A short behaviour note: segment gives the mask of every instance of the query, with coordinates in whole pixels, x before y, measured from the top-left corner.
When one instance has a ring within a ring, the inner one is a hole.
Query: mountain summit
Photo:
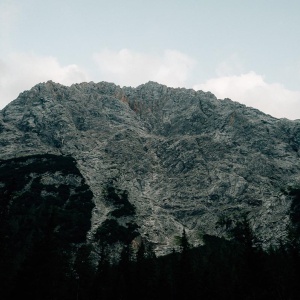
[[[50,81],[35,86],[30,90],[24,92],[0,112],[0,162],[3,167],[13,163],[15,170],[31,164],[38,158],[39,166],[50,157],[52,162],[56,157],[70,159],[76,164],[76,170],[65,173],[55,161],[56,168],[51,174],[46,170],[41,176],[36,169],[29,168],[24,174],[24,186],[18,186],[18,196],[33,186],[33,180],[39,176],[39,184],[57,187],[63,182],[64,186],[69,185],[66,201],[81,190],[88,191],[93,203],[88,206],[91,212],[83,215],[90,220],[87,238],[94,239],[96,235],[112,244],[127,239],[137,240],[139,236],[153,243],[158,253],[165,253],[174,247],[174,237],[181,234],[183,227],[194,244],[201,243],[201,234],[224,236],[237,220],[246,214],[257,237],[267,245],[285,236],[290,219],[292,200],[287,191],[300,185],[300,162],[299,157],[300,135],[300,122],[274,118],[257,110],[227,99],[219,100],[212,93],[179,88],[174,89],[154,82],[149,82],[136,88],[122,87],[104,82],[75,84],[68,87]],[[0,177],[0,189],[4,193],[8,187],[4,176]],[[38,190],[39,195],[49,195],[49,188]],[[15,192],[12,197],[17,201]]]

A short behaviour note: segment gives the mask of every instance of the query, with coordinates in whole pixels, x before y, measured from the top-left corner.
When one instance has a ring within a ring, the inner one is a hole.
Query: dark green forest
[[[115,208],[110,214],[111,219],[104,221],[95,233],[92,242],[86,242],[86,235],[90,227],[91,212],[94,206],[92,202],[92,193],[82,178],[80,185],[68,186],[64,183],[57,185],[43,185],[44,171],[81,177],[72,158],[61,158],[53,156],[40,156],[13,160],[9,162],[0,162],[0,182],[6,182],[0,188],[0,299],[60,300],[155,299],[300,299],[300,190],[296,189],[287,192],[292,199],[288,237],[283,241],[278,241],[277,246],[264,249],[252,230],[248,216],[244,215],[229,228],[230,240],[204,234],[202,247],[193,248],[189,242],[189,238],[184,229],[178,240],[178,245],[174,251],[166,256],[156,257],[152,244],[141,239],[137,246],[132,244],[132,240],[139,236],[138,225],[131,221],[124,225],[118,224],[118,218],[124,216],[134,221],[135,207],[128,201],[128,192],[116,189],[110,182],[104,191],[104,200]],[[115,246],[116,242],[121,246],[118,250]]]
[[[242,222],[238,231],[238,239],[230,241],[212,236],[203,236],[205,245],[197,248],[191,248],[184,230],[180,242],[180,250],[163,257],[156,257],[150,246],[142,243],[137,251],[133,251],[131,245],[124,245],[118,262],[112,264],[110,258],[113,254],[108,244],[100,243],[96,263],[95,259],[95,249],[90,245],[83,244],[75,249],[71,249],[61,241],[52,228],[53,222],[50,218],[43,237],[35,242],[17,272],[12,274],[12,264],[16,263],[13,257],[9,257],[9,251],[1,254],[1,299],[142,299],[299,299],[300,287],[300,261],[299,248],[292,243],[282,245],[277,249],[262,250],[251,242],[253,236],[247,224]]]

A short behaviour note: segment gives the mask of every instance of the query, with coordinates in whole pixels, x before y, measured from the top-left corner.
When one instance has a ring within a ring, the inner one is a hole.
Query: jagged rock
[[[134,88],[117,86],[111,83],[81,83],[67,87],[50,81],[38,85],[23,93],[0,112],[0,159],[4,160],[12,158],[38,154],[70,155],[76,160],[78,168],[93,193],[95,206],[89,238],[93,237],[99,227],[108,218],[113,218],[111,213],[114,208],[105,199],[105,190],[111,180],[119,192],[128,191],[128,200],[135,208],[134,216],[119,216],[118,223],[125,225],[128,220],[139,226],[139,234],[156,245],[157,253],[163,253],[173,248],[174,235],[180,235],[184,226],[193,244],[200,243],[199,236],[204,233],[222,235],[227,231],[222,228],[216,228],[217,221],[224,216],[228,219],[237,220],[243,213],[248,213],[253,228],[258,236],[267,245],[285,236],[291,200],[283,191],[289,186],[297,186],[300,182],[300,163],[299,156],[300,134],[300,122],[274,118],[259,111],[227,99],[219,100],[212,94],[193,90],[171,88],[152,82]]]

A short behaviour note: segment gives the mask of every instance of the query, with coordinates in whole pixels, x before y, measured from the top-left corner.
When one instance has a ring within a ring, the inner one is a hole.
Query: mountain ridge
[[[226,225],[216,227],[217,222],[225,216],[233,222],[246,212],[257,235],[266,245],[285,237],[289,221],[290,197],[282,191],[300,184],[299,148],[300,144],[300,122],[274,118],[257,110],[227,99],[219,100],[211,93],[180,88],[170,88],[151,81],[138,87],[120,87],[112,83],[80,83],[68,87],[48,81],[20,94],[18,98],[0,111],[0,144],[2,149],[0,159],[4,160],[16,157],[40,154],[70,155],[75,159],[79,170],[93,193],[95,206],[92,218],[92,227],[89,234],[90,239],[114,208],[104,201],[104,188],[111,180],[118,191],[128,191],[128,200],[136,209],[136,215],[130,217],[139,227],[139,234],[154,244],[158,252],[168,252],[174,246],[173,239],[184,227],[195,245],[201,243],[200,234],[205,233],[222,236],[227,232]],[[129,218],[124,216],[116,220],[122,225]]]

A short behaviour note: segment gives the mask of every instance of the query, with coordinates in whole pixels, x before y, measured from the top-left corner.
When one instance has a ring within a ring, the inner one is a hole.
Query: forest
[[[53,229],[55,216],[53,210],[49,217],[44,233],[34,241],[21,263],[11,256],[11,250],[1,243],[0,267],[1,299],[79,299],[83,300],[94,299],[228,299],[299,299],[300,287],[300,256],[298,239],[290,234],[288,243],[281,244],[276,248],[262,249],[256,240],[246,218],[239,223],[233,233],[235,237],[229,241],[222,238],[207,235],[203,236],[204,245],[193,249],[184,230],[180,239],[179,251],[162,257],[156,257],[150,244],[141,242],[137,251],[130,244],[124,245],[118,261],[111,262],[114,256],[109,245],[100,242],[96,247],[88,244],[72,247],[61,239]]]

